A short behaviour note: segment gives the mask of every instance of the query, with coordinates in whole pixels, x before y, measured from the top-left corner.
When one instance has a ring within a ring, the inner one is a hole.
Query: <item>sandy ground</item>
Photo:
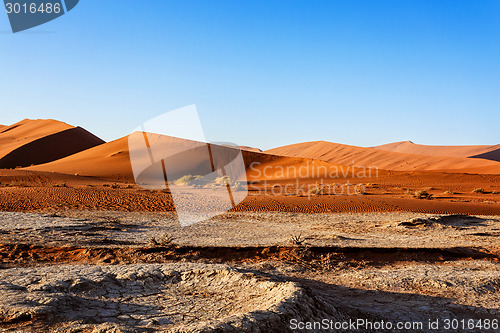
[[[417,213],[305,214],[266,212],[231,213],[185,228],[178,226],[172,213],[92,211],[65,211],[55,214],[2,212],[0,217],[2,221],[0,254],[2,258],[0,297],[5,300],[1,308],[2,328],[8,331],[21,328],[31,332],[181,331],[272,332],[302,331],[291,329],[291,320],[317,321],[325,318],[337,322],[352,319],[423,322],[439,319],[443,326],[446,318],[486,320],[499,318],[500,285],[498,277],[500,269],[499,216],[434,215]],[[447,332],[444,328],[432,330],[424,327],[409,332]]]
[[[154,237],[158,238],[167,235],[173,237],[177,245],[206,247],[223,246],[233,247],[254,246],[283,246],[290,245],[290,238],[299,236],[308,246],[370,248],[450,248],[454,247],[494,249],[500,245],[498,238],[500,234],[500,216],[481,216],[443,215],[412,213],[365,213],[311,214],[270,212],[243,212],[227,213],[187,227],[181,227],[173,213],[156,213],[97,211],[66,211],[55,214],[0,212],[2,223],[0,230],[0,242],[4,244],[19,243],[37,245],[64,246],[114,246],[118,245],[135,246],[145,246]]]
[[[376,212],[413,212],[443,214],[500,215],[500,175],[450,174],[438,172],[385,172],[371,178],[362,178],[331,179],[320,185],[324,187],[324,193],[317,196],[308,192],[320,179],[305,179],[300,181],[262,180],[252,181],[248,187],[248,197],[233,209],[233,211],[271,211],[305,213]],[[19,170],[0,170],[0,211],[49,211],[74,210],[109,210],[132,211],[171,212],[175,210],[170,192],[166,190],[149,190],[140,188],[131,181],[112,181],[91,177]],[[425,191],[432,195],[432,200],[414,198],[417,191]],[[364,195],[356,194],[356,185],[363,190]],[[483,193],[474,193],[474,189],[483,189]]]

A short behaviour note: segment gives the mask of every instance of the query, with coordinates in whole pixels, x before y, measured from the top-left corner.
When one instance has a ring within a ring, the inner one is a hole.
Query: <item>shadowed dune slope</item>
[[[428,156],[386,151],[373,148],[365,148],[334,143],[322,141],[314,141],[289,145],[268,150],[265,152],[271,154],[295,157],[299,157],[317,159],[336,164],[372,167],[376,167],[382,169],[400,171],[422,171],[445,170],[459,170],[466,173],[468,169],[473,169],[482,168],[491,173],[500,174],[500,163],[483,159],[476,159],[460,157],[436,156]]]
[[[500,161],[499,157],[500,145],[492,145],[494,146],[484,145],[458,146],[442,146],[424,145],[416,144],[410,141],[405,141],[401,142],[398,142],[372,147],[376,149],[394,152],[432,156],[468,157],[477,157],[496,161]],[[487,154],[494,151],[498,152],[491,155]]]
[[[65,123],[53,120],[29,120],[27,119],[7,127],[0,130],[0,168],[14,168],[20,166],[26,166],[45,163],[65,157],[95,146],[104,143],[104,141],[82,128],[69,125]]]
[[[74,175],[89,176],[112,180],[134,181],[131,163],[127,136],[111,142],[100,145],[56,161],[27,168],[28,170],[54,172]],[[341,172],[348,172],[340,166],[318,160],[280,156],[252,151],[241,150],[249,179],[287,179],[296,178],[300,170],[305,178],[319,178],[336,171]],[[173,145],[180,145],[184,147],[200,147],[201,143],[193,141],[157,135],[152,135],[150,139],[155,140],[155,136]],[[221,149],[233,150],[229,147],[217,146]],[[184,163],[181,168],[189,168],[188,163]],[[197,170],[185,170],[197,175]]]
[[[492,146],[496,148],[497,149],[476,155],[470,157],[474,158],[478,158],[490,160],[495,161],[499,161],[500,163],[500,145],[495,145],[497,146]]]
[[[14,168],[19,166],[23,167],[31,165],[41,164],[60,159],[104,143],[105,142],[82,128],[78,127],[65,130],[39,139],[26,144],[12,151],[0,159],[0,168]]]

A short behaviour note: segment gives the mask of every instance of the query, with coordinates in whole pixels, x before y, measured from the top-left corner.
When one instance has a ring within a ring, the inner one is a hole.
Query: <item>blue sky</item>
[[[84,127],[107,141],[127,134],[139,124],[164,112],[190,104],[196,104],[208,139],[266,148],[304,141],[322,140],[364,146],[407,140],[425,144],[499,144],[500,113],[500,1],[249,1],[182,1],[152,0],[146,1],[82,0],[75,9],[58,19],[28,31],[12,35],[6,13],[0,13],[0,124],[10,124],[25,118],[52,118]]]

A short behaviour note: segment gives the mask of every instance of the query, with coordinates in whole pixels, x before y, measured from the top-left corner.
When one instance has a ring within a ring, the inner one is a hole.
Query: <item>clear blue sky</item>
[[[107,141],[126,135],[139,124],[166,111],[194,103],[200,113],[208,139],[268,148],[303,141],[322,140],[364,146],[404,140],[425,144],[500,144],[500,1],[254,1],[165,1],[82,0],[75,9],[58,19],[26,32],[11,34],[6,13],[0,11],[0,124],[10,124],[25,118],[53,118],[84,127]]]

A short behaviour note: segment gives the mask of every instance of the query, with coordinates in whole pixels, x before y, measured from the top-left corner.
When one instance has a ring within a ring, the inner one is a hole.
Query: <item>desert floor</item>
[[[311,322],[325,320],[341,323],[359,319],[372,322],[421,322],[422,326],[408,332],[447,332],[445,319],[476,320],[474,329],[457,331],[492,332],[496,330],[476,326],[499,318],[500,290],[500,194],[500,176],[435,172],[385,172],[374,178],[333,180],[320,186],[337,186],[345,194],[309,193],[317,181],[312,179],[286,187],[286,181],[252,180],[248,197],[230,212],[187,227],[180,227],[169,190],[144,190],[131,182],[24,170],[0,170],[0,254],[1,258],[0,281],[0,329],[6,331],[45,332],[211,332],[294,332],[292,321]],[[359,332],[400,332],[406,330],[359,328]],[[414,197],[418,190],[433,195],[430,199]],[[352,188],[361,183],[365,192],[357,195]],[[429,329],[429,321],[439,320],[439,329]],[[341,331],[322,327],[312,331]]]
[[[376,176],[363,178],[347,177],[339,179],[304,179],[298,183],[294,180],[274,180],[260,179],[252,180],[248,186],[248,197],[231,211],[272,211],[306,213],[379,212],[414,212],[444,214],[467,214],[500,215],[500,175],[435,172],[408,172],[382,171]],[[131,181],[105,180],[93,177],[21,170],[0,169],[0,211],[55,211],[71,209],[133,211],[170,212],[175,211],[169,190],[155,190],[141,189]],[[431,195],[431,200],[414,198],[417,191],[424,191]],[[317,185],[324,187],[324,192],[317,195],[308,192]],[[362,195],[355,191],[362,191]]]
[[[462,319],[494,319],[499,317],[500,285],[498,281],[500,270],[499,216],[442,215],[405,212],[303,214],[287,212],[231,212],[188,227],[179,227],[174,213],[66,210],[56,213],[1,212],[0,217],[3,221],[0,233],[0,254],[2,261],[0,296],[3,301],[0,307],[4,330],[79,332],[227,331],[268,332],[290,331],[290,320],[311,321],[329,320],[340,322],[356,319],[391,322],[423,322],[423,328],[410,331],[448,331],[443,329],[428,330],[425,325],[431,320],[451,318]]]

